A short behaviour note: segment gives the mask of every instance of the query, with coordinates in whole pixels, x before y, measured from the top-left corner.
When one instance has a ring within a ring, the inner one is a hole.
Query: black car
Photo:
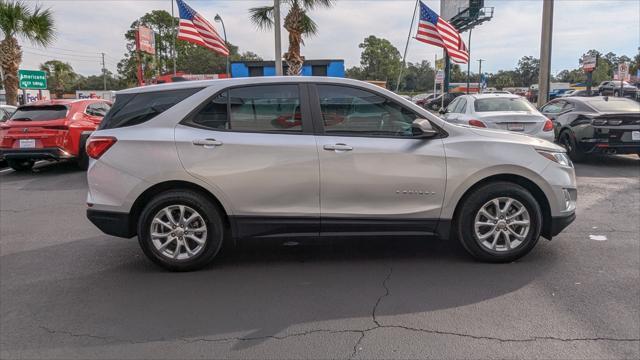
[[[438,96],[427,101],[423,106],[424,109],[438,111],[441,107],[446,108],[453,100],[459,96],[465,94],[460,92],[454,93],[447,93]],[[443,95],[444,97],[444,103],[443,100]]]
[[[561,96],[561,98],[568,97],[581,97],[598,96],[598,89],[592,89],[590,93],[585,89],[586,90],[576,90],[570,93],[571,94],[566,94],[563,96]]]
[[[622,90],[623,96],[624,97],[635,99],[638,89],[624,80],[621,87],[621,81],[604,81],[599,85],[598,90],[601,95],[607,95],[620,96]]]
[[[555,130],[556,141],[567,149],[568,154],[573,161],[582,161],[589,153],[618,154],[640,154],[640,104],[629,99],[603,96],[596,97],[566,97],[553,100],[544,105],[540,110],[543,114],[553,121]]]

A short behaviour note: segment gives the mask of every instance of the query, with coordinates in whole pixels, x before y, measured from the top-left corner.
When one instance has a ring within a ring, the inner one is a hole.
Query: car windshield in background
[[[25,106],[18,108],[12,116],[10,120],[23,121],[44,121],[60,119],[65,119],[67,112],[67,107],[62,105],[52,105],[48,106]]]
[[[595,99],[588,101],[588,104],[595,109],[600,112],[640,112],[640,104],[634,101],[628,99],[614,98],[609,98],[608,100],[600,99]]]
[[[500,97],[494,98],[476,99],[474,103],[474,107],[476,112],[485,112],[508,111],[531,111],[535,110],[533,106],[524,99],[520,98]]]

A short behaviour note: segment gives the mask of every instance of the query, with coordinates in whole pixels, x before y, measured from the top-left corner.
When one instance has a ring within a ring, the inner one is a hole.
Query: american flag
[[[178,6],[180,18],[178,33],[177,38],[189,42],[208,48],[224,56],[228,56],[229,52],[225,42],[220,36],[213,25],[189,6],[182,0],[176,0]]]
[[[463,64],[469,62],[469,56],[468,51],[459,33],[455,28],[427,6],[420,0],[420,19],[416,39],[422,42],[444,48],[453,62]]]

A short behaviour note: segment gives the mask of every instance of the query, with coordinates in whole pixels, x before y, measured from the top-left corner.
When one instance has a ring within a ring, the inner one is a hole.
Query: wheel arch
[[[457,203],[452,218],[452,229],[458,220],[462,205],[471,194],[480,187],[493,182],[510,182],[521,186],[529,191],[539,204],[541,209],[543,221],[541,235],[547,239],[551,239],[551,228],[552,220],[551,209],[549,201],[543,190],[534,182],[521,175],[502,173],[504,174],[497,174],[486,177],[478,181],[468,188],[460,198]]]
[[[155,196],[166,191],[173,190],[190,190],[199,193],[208,199],[212,204],[218,208],[223,216],[223,223],[230,231],[231,229],[229,213],[225,208],[220,200],[212,193],[200,185],[190,182],[182,180],[171,180],[158,183],[155,184],[144,191],[138,196],[132,205],[130,212],[130,225],[134,233],[141,213],[147,203]]]

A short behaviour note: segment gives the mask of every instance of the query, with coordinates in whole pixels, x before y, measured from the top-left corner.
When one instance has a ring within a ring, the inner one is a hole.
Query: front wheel
[[[219,251],[223,243],[224,229],[221,213],[217,207],[200,194],[186,190],[177,190],[163,193],[152,199],[142,212],[138,224],[138,235],[140,246],[147,257],[157,264],[171,271],[188,271],[200,269],[210,263]]]
[[[11,159],[6,161],[9,167],[16,171],[22,172],[24,171],[28,171],[32,169],[34,165],[34,161],[32,160],[15,160]]]
[[[529,253],[539,240],[542,227],[542,214],[540,206],[528,190],[516,184],[507,182],[493,182],[478,188],[465,199],[457,219],[457,234],[464,247],[472,256],[478,260],[489,262],[511,262]]]

